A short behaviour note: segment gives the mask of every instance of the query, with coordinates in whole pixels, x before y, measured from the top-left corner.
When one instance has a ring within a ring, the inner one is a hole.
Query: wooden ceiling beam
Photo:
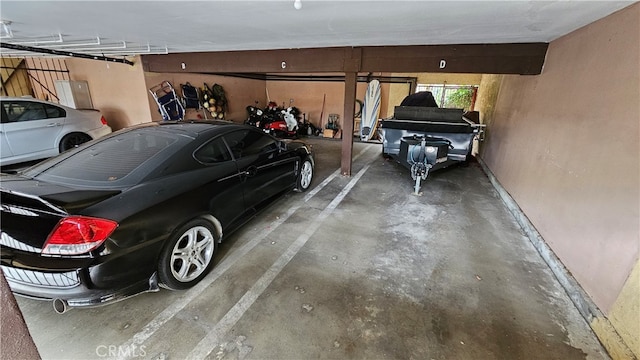
[[[243,51],[215,52],[177,53],[162,55],[143,55],[142,60],[145,71],[151,72],[226,73],[300,73],[347,72],[427,72],[514,74],[533,75],[541,73],[548,45],[547,43],[513,43],[511,44],[471,44],[449,45],[398,46],[356,47],[344,47],[300,49]]]
[[[208,52],[182,53],[173,53],[159,56],[151,55],[143,55],[142,60],[145,71],[154,72],[178,72],[205,73],[209,72],[224,73],[300,73],[323,72],[343,72],[346,48],[318,48],[313,49],[262,50],[250,51]]]
[[[362,62],[360,71],[371,72],[381,71],[386,72],[431,72],[462,73],[513,74],[529,75],[540,74],[543,66],[548,44],[544,43],[517,43],[515,44],[481,44],[447,45],[406,46],[366,47],[362,48]]]

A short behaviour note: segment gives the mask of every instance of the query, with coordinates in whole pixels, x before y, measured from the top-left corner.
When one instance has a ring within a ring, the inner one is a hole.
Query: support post
[[[349,72],[345,74],[345,86],[344,109],[344,115],[342,127],[341,166],[341,172],[343,176],[351,176],[352,161],[353,143],[354,116],[357,81],[357,72]]]
[[[0,311],[2,318],[2,325],[0,328],[0,332],[2,339],[2,346],[0,346],[0,358],[5,359],[29,359],[40,360],[41,358],[18,305],[1,270],[0,272],[0,300],[2,305]]]

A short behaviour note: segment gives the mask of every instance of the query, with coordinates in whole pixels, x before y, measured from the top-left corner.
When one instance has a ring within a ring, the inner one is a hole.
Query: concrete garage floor
[[[62,315],[55,314],[50,303],[18,298],[19,304],[43,359],[136,358],[163,359],[488,359],[607,359],[606,353],[531,244],[518,227],[477,164],[433,172],[423,187],[424,196],[412,196],[413,186],[408,170],[382,157],[380,145],[355,143],[352,177],[339,176],[340,142],[315,138],[308,141],[316,146],[316,177],[308,194],[290,193],[225,241],[215,257],[216,265],[208,277],[190,291],[148,293],[108,306],[90,309],[76,309]]]

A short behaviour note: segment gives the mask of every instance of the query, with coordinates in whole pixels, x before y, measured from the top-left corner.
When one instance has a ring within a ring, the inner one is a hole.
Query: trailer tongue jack
[[[426,180],[430,169],[432,168],[432,165],[427,162],[426,145],[426,138],[422,136],[420,143],[419,152],[417,158],[414,158],[414,152],[410,150],[411,156],[409,160],[412,179],[415,180],[414,195],[421,196],[420,187],[421,180]]]

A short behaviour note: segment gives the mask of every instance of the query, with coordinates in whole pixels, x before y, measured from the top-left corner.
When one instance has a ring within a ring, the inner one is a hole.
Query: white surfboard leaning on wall
[[[362,141],[369,141],[374,136],[378,120],[380,109],[380,94],[381,92],[379,80],[371,80],[368,84],[364,99],[361,118],[360,135]]]

